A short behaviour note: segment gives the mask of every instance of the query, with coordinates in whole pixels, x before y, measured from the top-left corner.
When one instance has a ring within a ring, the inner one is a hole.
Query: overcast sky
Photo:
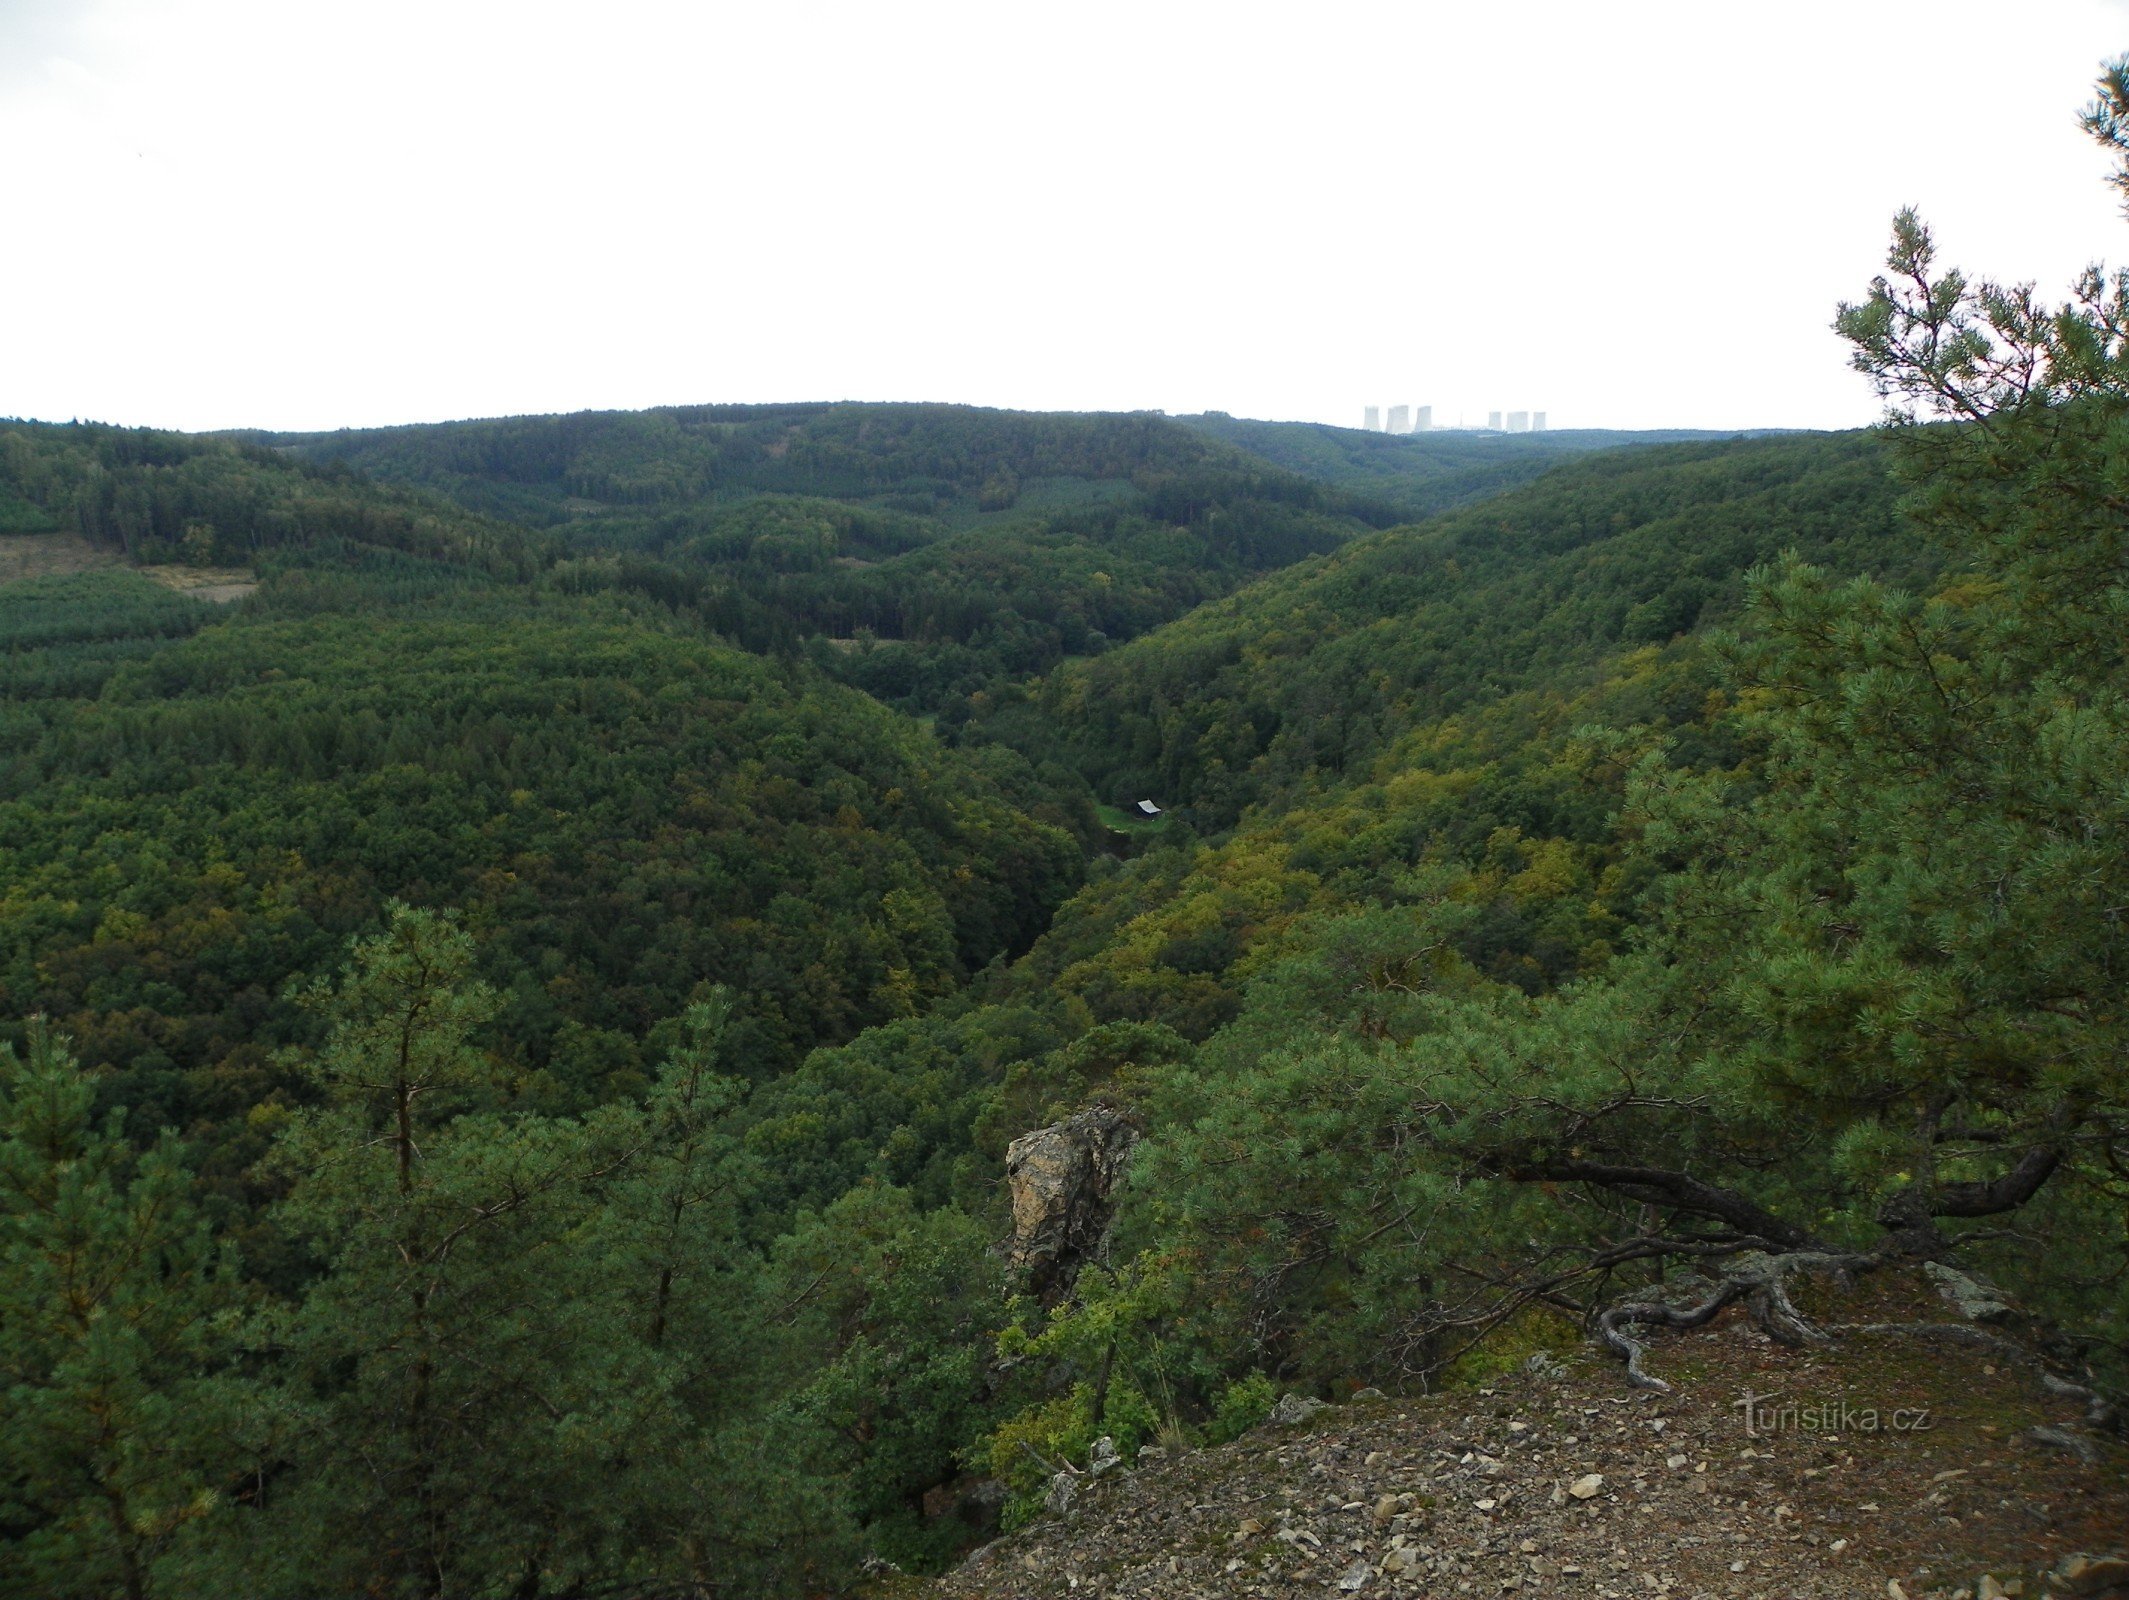
[[[480,3],[422,0],[0,0],[0,144],[6,177],[0,257],[0,414],[173,426],[312,428],[661,403],[814,399],[945,400],[1021,408],[1205,410],[1358,424],[1364,403],[1433,404],[1439,423],[1497,408],[1547,409],[1554,426],[1847,426],[1879,410],[1826,325],[1880,265],[1892,211],[1918,204],[1953,261],[2056,288],[2091,258],[2129,259],[2129,234],[2075,119],[2103,57],[2129,48],[2129,0],[1572,3],[1011,3]]]

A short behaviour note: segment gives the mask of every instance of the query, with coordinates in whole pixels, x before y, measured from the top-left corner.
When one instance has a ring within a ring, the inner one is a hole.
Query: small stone
[[[1373,1574],[1373,1570],[1365,1559],[1355,1561],[1341,1576],[1338,1581],[1338,1588],[1342,1591],[1351,1592],[1360,1590]]]
[[[2129,1586],[2129,1557],[2118,1555],[2099,1557],[2078,1553],[2064,1557],[2055,1570],[2055,1577],[2074,1595],[2092,1595],[2111,1588]]]
[[[1149,1444],[1141,1446],[1137,1456],[1139,1466],[1144,1466],[1167,1460],[1168,1450],[1163,1446]]]
[[[1238,1528],[1238,1535],[1245,1538],[1252,1537],[1263,1532],[1266,1524],[1254,1517],[1243,1519]]]
[[[1579,1500],[1587,1500],[1595,1496],[1602,1488],[1605,1479],[1602,1474],[1592,1473],[1579,1478],[1572,1483],[1567,1490],[1568,1494]]]
[[[1992,1574],[1983,1574],[1978,1581],[1976,1591],[1976,1600],[2010,1600],[2004,1588]]]
[[[1888,1578],[1886,1585],[1887,1600],[1909,1600],[1906,1591],[1896,1578]]]
[[[1374,1520],[1377,1524],[1388,1522],[1397,1515],[1400,1507],[1398,1496],[1386,1493],[1380,1496],[1375,1503],[1372,1514]]]
[[[1688,1457],[1684,1454],[1672,1454],[1667,1459],[1666,1465],[1673,1470],[1681,1469],[1688,1464]]]

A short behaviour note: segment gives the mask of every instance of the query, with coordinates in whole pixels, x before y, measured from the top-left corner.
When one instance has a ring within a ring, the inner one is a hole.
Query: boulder
[[[1005,1483],[995,1478],[973,1475],[963,1475],[950,1481],[927,1489],[922,1498],[923,1516],[931,1521],[954,1517],[979,1534],[995,1531],[999,1523],[1007,1492]]]
[[[1011,1265],[1025,1273],[1030,1289],[1047,1305],[1068,1293],[1082,1263],[1099,1247],[1113,1218],[1119,1184],[1140,1135],[1120,1111],[1097,1106],[1014,1140],[1007,1150],[1006,1170],[1013,1211],[1013,1233],[1007,1249]]]
[[[1270,1412],[1267,1420],[1274,1425],[1289,1426],[1304,1422],[1317,1413],[1328,1408],[1327,1403],[1319,1399],[1288,1393],[1277,1402]]]
[[[1930,1279],[1940,1295],[1964,1320],[1982,1323],[2002,1322],[2011,1315],[2012,1309],[1990,1285],[1940,1262],[1932,1260],[1922,1262],[1922,1271]]]

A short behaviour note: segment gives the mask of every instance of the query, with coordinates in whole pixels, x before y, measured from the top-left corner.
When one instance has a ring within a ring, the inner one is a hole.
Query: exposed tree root
[[[2105,1394],[2055,1373],[2028,1347],[1999,1333],[1967,1323],[1925,1322],[1842,1324],[1820,1329],[1799,1311],[1787,1292],[1787,1280],[1800,1273],[1834,1275],[1846,1282],[1853,1274],[1883,1264],[1881,1258],[1799,1250],[1775,1256],[1754,1252],[1728,1262],[1714,1290],[1696,1303],[1682,1306],[1651,1300],[1627,1302],[1607,1309],[1596,1318],[1595,1334],[1602,1345],[1623,1359],[1629,1384],[1637,1388],[1671,1393],[1671,1385],[1644,1370],[1645,1343],[1626,1330],[1634,1326],[1685,1329],[1706,1325],[1729,1305],[1742,1302],[1754,1326],[1791,1348],[1829,1342],[1835,1335],[1891,1335],[1953,1344],[1991,1354],[2007,1364],[2030,1370],[2049,1394],[2084,1406],[2083,1429],[2104,1433],[2119,1430],[2122,1418],[2115,1404]],[[2070,1451],[2087,1462],[2099,1459],[2097,1449],[2085,1433],[2070,1427],[2042,1426],[2027,1430],[2034,1442]]]
[[[1729,1305],[1742,1301],[1753,1324],[1779,1342],[1793,1347],[1826,1342],[1828,1336],[1801,1313],[1787,1294],[1786,1279],[1797,1273],[1833,1273],[1843,1278],[1875,1264],[1871,1258],[1814,1251],[1797,1251],[1775,1256],[1752,1252],[1727,1263],[1717,1288],[1700,1303],[1683,1308],[1659,1301],[1635,1301],[1611,1307],[1596,1318],[1596,1335],[1601,1344],[1624,1359],[1629,1383],[1638,1388],[1671,1393],[1671,1385],[1644,1370],[1645,1343],[1624,1331],[1630,1325],[1690,1328],[1705,1325]]]

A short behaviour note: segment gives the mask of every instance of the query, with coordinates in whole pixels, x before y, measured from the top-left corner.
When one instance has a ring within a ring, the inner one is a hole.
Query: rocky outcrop
[[[1327,1404],[1320,1399],[1288,1393],[1271,1410],[1267,1420],[1274,1425],[1291,1426],[1306,1422],[1317,1413],[1327,1409]]]
[[[1931,1260],[1921,1263],[1921,1270],[1936,1287],[1945,1301],[1953,1307],[1961,1318],[1969,1322],[1994,1323],[2007,1321],[2013,1310],[1990,1285],[1937,1261]]]
[[[1084,1260],[1099,1247],[1114,1215],[1119,1185],[1139,1135],[1121,1112],[1097,1106],[1014,1140],[1008,1148],[1006,1166],[1015,1226],[1007,1251],[1011,1265],[1025,1273],[1030,1289],[1047,1304],[1067,1294]]]

